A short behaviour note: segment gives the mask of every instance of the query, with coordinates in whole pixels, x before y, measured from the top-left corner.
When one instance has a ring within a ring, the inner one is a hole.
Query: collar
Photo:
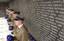
[[[24,24],[20,25],[19,24],[18,28],[21,28],[23,25]]]

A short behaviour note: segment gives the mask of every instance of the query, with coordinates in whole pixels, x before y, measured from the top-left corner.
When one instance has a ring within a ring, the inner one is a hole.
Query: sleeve
[[[22,41],[26,41],[24,40],[25,36],[24,32],[23,31],[22,36]]]

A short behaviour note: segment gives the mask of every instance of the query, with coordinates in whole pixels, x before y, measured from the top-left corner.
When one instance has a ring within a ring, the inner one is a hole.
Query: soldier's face
[[[8,15],[12,15],[14,12],[15,11],[11,11],[7,9],[6,10],[6,14]]]
[[[15,21],[14,20],[14,24],[17,26],[21,25],[22,23],[23,25],[23,21],[19,20]]]

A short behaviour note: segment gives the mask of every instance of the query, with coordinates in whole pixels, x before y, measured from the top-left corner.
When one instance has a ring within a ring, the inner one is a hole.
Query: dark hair
[[[14,14],[20,14],[20,12],[13,9],[7,8],[8,10],[13,11],[14,11]]]
[[[20,14],[20,12],[18,11],[14,11],[14,14]]]
[[[16,11],[14,9],[6,8],[11,11]]]

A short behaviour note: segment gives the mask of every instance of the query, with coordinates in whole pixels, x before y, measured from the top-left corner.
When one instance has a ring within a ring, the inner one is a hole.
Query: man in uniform
[[[24,18],[18,17],[15,19],[14,18],[14,23],[16,26],[15,34],[17,35],[15,35],[16,39],[15,41],[28,41],[29,37],[28,39],[28,31],[24,24]]]
[[[6,13],[9,25],[14,26],[13,22],[16,17],[20,15],[20,12],[16,11],[12,9],[6,9]]]
[[[14,35],[14,31],[15,27],[13,22],[16,17],[21,13],[12,9],[6,9],[6,13],[9,26],[9,30],[12,32],[9,32],[13,35],[11,36],[12,35],[8,35],[7,37],[8,41],[13,41],[13,39],[12,38],[14,37],[12,37]]]

